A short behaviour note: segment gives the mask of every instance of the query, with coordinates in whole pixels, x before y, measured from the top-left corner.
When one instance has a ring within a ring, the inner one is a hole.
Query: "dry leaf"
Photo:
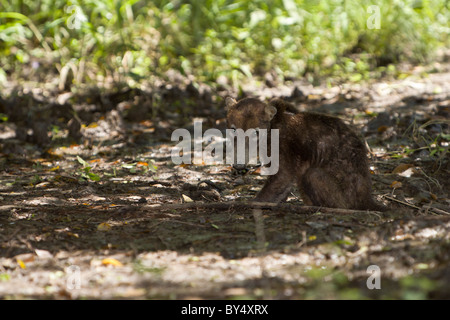
[[[191,198],[183,194],[182,195],[183,201],[187,203],[192,202],[194,202]]]
[[[79,235],[76,233],[74,233],[69,231],[65,233],[67,234],[66,235],[70,237],[77,238],[79,238]]]
[[[308,100],[320,100],[321,98],[321,96],[319,95],[314,94],[310,94],[307,96]]]
[[[391,240],[394,241],[414,240],[415,239],[413,235],[409,234],[410,233],[404,234],[404,232],[402,231],[397,231],[395,234],[395,236],[391,237]]]
[[[111,225],[105,222],[104,223],[100,223],[97,227],[97,230],[100,231],[109,231],[111,229]]]
[[[149,120],[144,120],[138,123],[146,127],[150,127],[154,124]]]
[[[34,186],[37,188],[45,188],[49,186],[51,184],[48,182],[40,182],[42,183],[38,183],[38,184]]]
[[[414,165],[412,164],[401,164],[397,166],[392,172],[394,174],[398,174],[403,172],[412,167],[414,167]]]
[[[261,173],[261,168],[263,167],[258,167],[258,168],[254,170],[251,174],[254,175],[260,175]]]
[[[124,265],[121,262],[115,259],[111,258],[106,258],[102,260],[102,265],[111,265],[115,267],[121,267]]]
[[[390,187],[395,189],[396,188],[400,188],[402,187],[402,183],[398,181],[393,181],[390,186]]]
[[[25,266],[25,263],[33,262],[35,259],[35,254],[31,253],[23,253],[25,254],[20,254],[14,257],[18,264],[21,265]]]
[[[48,259],[53,258],[53,256],[49,251],[45,250],[35,249],[35,252],[38,257],[42,259]]]
[[[26,265],[25,264],[21,259],[17,259],[17,263],[18,263],[21,269],[26,269]]]

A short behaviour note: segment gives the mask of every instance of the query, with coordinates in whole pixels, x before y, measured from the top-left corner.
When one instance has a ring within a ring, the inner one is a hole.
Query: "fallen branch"
[[[403,205],[411,207],[417,210],[421,210],[419,209],[421,208],[414,205],[404,201],[402,201],[398,199],[385,195],[383,197],[389,200],[394,201],[398,203],[403,204]]]
[[[421,210],[423,209],[419,207],[404,201],[399,200],[395,198],[385,195],[383,197],[389,200],[397,202],[406,206],[408,206],[417,210]],[[424,208],[437,214],[439,214],[450,215],[450,213],[441,209],[430,206],[424,206]]]
[[[430,206],[424,206],[425,209],[433,211],[438,214],[449,215],[450,215],[450,213],[441,209]]]
[[[329,213],[341,215],[359,214],[362,213],[376,212],[378,211],[344,209],[338,208],[333,208],[310,206],[306,206],[297,204],[285,203],[276,203],[260,202],[248,201],[250,202],[242,201],[229,201],[227,202],[212,202],[208,203],[200,202],[193,202],[178,204],[153,204],[142,206],[148,210],[164,210],[197,209],[211,209],[222,210],[245,209],[262,209],[302,214],[307,214],[320,212],[323,213]]]

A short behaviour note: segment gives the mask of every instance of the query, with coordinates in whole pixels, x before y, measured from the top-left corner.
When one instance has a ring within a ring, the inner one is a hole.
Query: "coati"
[[[279,168],[277,173],[270,176],[262,189],[256,197],[256,201],[277,203],[286,199],[295,182],[298,187],[304,203],[308,205],[363,210],[374,210],[383,211],[387,209],[383,206],[374,201],[371,194],[372,187],[368,166],[367,151],[365,146],[353,131],[340,119],[330,116],[307,112],[292,113],[285,110],[296,110],[293,106],[281,99],[273,99],[267,104],[255,98],[247,98],[237,101],[229,97],[226,100],[227,122],[228,128],[240,128],[245,131],[250,128],[269,129],[279,129]]]

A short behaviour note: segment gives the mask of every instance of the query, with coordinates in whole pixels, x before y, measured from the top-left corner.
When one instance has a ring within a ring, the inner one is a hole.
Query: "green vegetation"
[[[87,83],[125,83],[132,85],[143,79],[150,80],[154,77],[163,77],[168,69],[178,69],[185,75],[193,75],[198,81],[213,81],[222,75],[234,81],[261,76],[273,70],[281,77],[306,77],[311,81],[319,76],[332,76],[354,81],[390,73],[393,64],[405,61],[415,63],[428,62],[437,48],[449,45],[450,4],[445,0],[360,0],[262,0],[246,1],[210,0],[196,1],[174,0],[139,1],[99,0],[73,1],[51,0],[0,0],[0,83],[6,81],[8,75],[24,78],[57,74],[59,80],[68,78],[76,84]],[[368,20],[373,22],[373,12],[368,8],[374,4],[378,5],[380,13],[380,29],[368,29]]]
[[[84,179],[88,180],[89,179],[93,181],[98,181],[100,180],[100,176],[89,171],[93,168],[88,164],[88,163],[79,156],[77,156],[77,160],[83,167],[84,168],[80,169],[81,178]]]

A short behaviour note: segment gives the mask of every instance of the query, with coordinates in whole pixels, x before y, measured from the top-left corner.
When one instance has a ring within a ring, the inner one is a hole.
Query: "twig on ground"
[[[242,201],[229,201],[227,202],[216,202],[210,203],[194,202],[179,204],[161,204],[145,205],[144,208],[148,210],[167,210],[190,209],[197,208],[222,210],[239,209],[266,209],[284,211],[293,213],[304,214],[321,212],[322,213],[329,213],[341,215],[364,213],[373,212],[368,210],[356,210],[336,208],[332,208],[309,206],[287,203],[277,203],[260,202],[248,201],[250,202]]]
[[[414,205],[404,201],[402,201],[393,197],[385,195],[383,195],[383,197],[389,200],[397,202],[410,207],[414,208],[418,210],[420,210],[420,208]]]
[[[404,201],[399,200],[395,198],[385,195],[383,197],[389,200],[394,201],[399,203],[413,208],[417,210],[421,210],[422,208],[419,207]],[[434,213],[441,214],[450,215],[450,213],[441,209],[436,208],[431,206],[424,206],[424,208],[425,208],[434,212]]]

